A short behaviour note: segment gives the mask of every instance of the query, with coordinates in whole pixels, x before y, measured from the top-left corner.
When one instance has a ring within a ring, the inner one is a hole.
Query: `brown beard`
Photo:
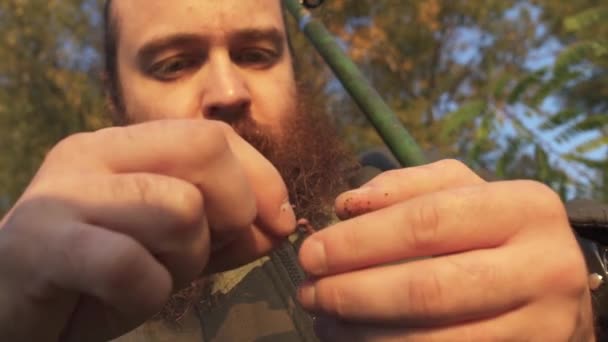
[[[238,134],[264,155],[277,169],[285,181],[297,217],[307,219],[315,227],[325,227],[332,218],[334,198],[341,192],[347,189],[347,179],[358,167],[355,160],[338,137],[335,129],[324,110],[320,110],[321,106],[316,105],[303,87],[299,87],[299,98],[297,112],[290,116],[294,118],[282,124],[279,135],[269,133],[270,129],[259,124],[249,115],[245,114],[229,122]],[[189,287],[174,294],[163,309],[155,318],[163,321],[170,326],[179,325],[179,320],[192,308],[205,303],[208,298],[212,282],[211,278],[205,277],[192,282]]]
[[[291,120],[285,123],[281,130],[281,136],[273,136],[266,133],[270,130],[259,125],[248,115],[233,123],[234,130],[259,151],[275,166],[282,176],[287,186],[291,202],[295,207],[296,217],[301,218],[306,218],[316,227],[324,227],[329,221],[333,212],[333,201],[338,194],[346,189],[346,180],[348,176],[356,167],[356,163],[337,136],[336,131],[324,112],[313,109],[310,101],[301,101],[298,110]]]

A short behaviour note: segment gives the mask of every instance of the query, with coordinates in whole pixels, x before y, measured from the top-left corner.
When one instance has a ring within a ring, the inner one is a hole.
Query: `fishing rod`
[[[372,124],[385,143],[402,166],[411,166],[423,164],[425,160],[422,151],[392,110],[385,102],[352,61],[342,50],[331,34],[320,21],[314,18],[309,10],[320,6],[324,0],[282,0],[287,9],[295,19],[299,27],[332,70],[337,78]]]

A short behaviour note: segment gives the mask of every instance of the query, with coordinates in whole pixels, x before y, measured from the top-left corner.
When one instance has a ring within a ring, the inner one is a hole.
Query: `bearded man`
[[[106,58],[108,89],[116,118],[126,125],[70,136],[53,148],[22,197],[0,223],[0,339],[10,341],[99,341],[116,338],[120,341],[169,340],[313,340],[311,320],[300,308],[317,315],[314,332],[322,340],[398,341],[501,340],[583,341],[595,339],[585,263],[558,196],[544,185],[528,181],[487,183],[459,162],[447,160],[429,165],[383,172],[357,189],[345,192],[354,164],[339,145],[319,111],[306,105],[305,92],[298,86],[279,0],[174,0],[117,0],[107,3]],[[299,285],[296,299],[290,249],[297,218],[308,217],[316,226],[328,226],[304,240],[299,251],[299,262],[311,279]],[[182,318],[181,328],[167,324],[176,314]],[[342,221],[330,222],[333,210]]]

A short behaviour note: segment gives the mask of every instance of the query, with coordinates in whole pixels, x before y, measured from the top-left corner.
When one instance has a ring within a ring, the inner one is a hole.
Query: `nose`
[[[224,121],[228,123],[235,121],[241,116],[249,114],[251,103],[251,98],[246,81],[238,67],[232,63],[229,56],[223,56],[210,56],[207,65],[207,71],[204,82],[206,85],[205,90],[202,95],[202,111],[205,118]]]

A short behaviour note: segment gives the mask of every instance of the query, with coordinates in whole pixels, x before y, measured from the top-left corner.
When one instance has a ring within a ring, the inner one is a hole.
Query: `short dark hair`
[[[120,87],[120,83],[118,73],[117,59],[118,33],[118,22],[112,12],[112,0],[106,0],[103,13],[103,27],[104,33],[103,37],[104,47],[104,86],[109,108],[115,123],[124,123],[124,107]]]

